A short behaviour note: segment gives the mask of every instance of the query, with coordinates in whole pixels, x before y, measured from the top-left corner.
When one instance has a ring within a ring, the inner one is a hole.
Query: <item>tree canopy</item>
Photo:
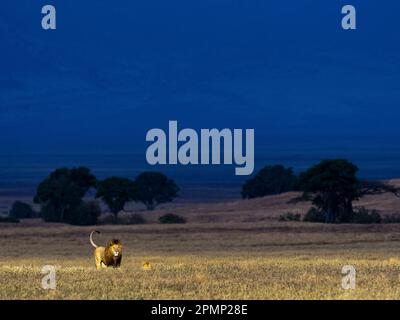
[[[163,174],[159,172],[143,172],[136,177],[135,182],[137,190],[137,200],[145,204],[148,210],[152,210],[158,205],[162,203],[171,202],[174,198],[178,196],[179,189],[173,180],[169,178]]]
[[[126,203],[130,201],[136,200],[137,196],[137,189],[135,183],[129,179],[116,177],[112,177],[101,181],[97,185],[97,189],[96,198],[100,198],[104,201],[116,218],[119,212],[123,210]]]
[[[336,222],[340,219],[340,222],[347,222],[352,217],[353,211],[352,202],[360,197],[360,182],[356,175],[359,168],[347,160],[343,159],[334,159],[332,160],[322,160],[319,164],[315,165],[300,175],[300,186],[303,191],[303,198],[311,200],[313,204],[325,214],[325,222],[330,223]]]
[[[40,204],[42,207],[41,213],[45,221],[60,222],[69,222],[69,215],[71,215],[80,205],[84,196],[89,189],[96,186],[96,180],[95,176],[91,174],[89,168],[83,167],[70,169],[66,168],[57,169],[51,173],[48,177],[41,182],[38,187],[34,198],[34,202]]]
[[[281,165],[275,165],[271,166],[266,166],[262,169],[252,178],[247,180],[242,187],[242,191],[241,193],[243,198],[250,198],[263,197],[263,196],[279,194],[285,192],[296,190],[298,184],[298,180],[296,176],[293,172],[292,168],[286,168]]]

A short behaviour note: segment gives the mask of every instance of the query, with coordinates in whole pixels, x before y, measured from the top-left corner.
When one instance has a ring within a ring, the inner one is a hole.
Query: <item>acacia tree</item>
[[[38,187],[33,202],[41,205],[41,214],[45,221],[60,222],[69,222],[69,215],[73,214],[75,210],[79,207],[82,202],[82,199],[88,190],[96,185],[96,180],[95,176],[91,174],[89,169],[85,167],[83,167],[69,169],[65,168],[57,169],[51,173],[48,177],[41,182]]]
[[[306,201],[311,201],[317,207],[319,211],[324,213],[325,217],[325,222],[329,223],[338,222],[351,222],[354,217],[353,202],[366,195],[380,194],[389,192],[400,197],[400,188],[381,181],[372,181],[358,180],[356,176],[358,169],[355,165],[348,161],[343,159],[337,159],[333,160],[325,160],[312,167],[300,175],[300,187],[303,191],[302,196],[291,201],[291,202]]]
[[[128,179],[124,178],[115,177],[111,177],[101,181],[97,185],[97,189],[96,198],[101,198],[106,204],[114,215],[115,220],[119,212],[123,210],[126,203],[130,201],[136,200],[137,190],[134,182]]]
[[[137,192],[136,199],[146,205],[147,210],[152,210],[158,205],[162,203],[171,202],[174,198],[178,196],[179,189],[173,180],[169,178],[163,174],[159,172],[143,172],[136,177],[135,181]]]
[[[300,175],[300,185],[303,192],[303,199],[311,200],[313,204],[323,212],[325,216],[325,222],[329,223],[333,223],[337,221],[346,222],[352,218],[353,214],[353,208],[352,204],[354,200],[358,199],[360,195],[360,182],[356,176],[358,169],[354,164],[344,159],[335,159],[331,160],[324,160],[309,169]]]

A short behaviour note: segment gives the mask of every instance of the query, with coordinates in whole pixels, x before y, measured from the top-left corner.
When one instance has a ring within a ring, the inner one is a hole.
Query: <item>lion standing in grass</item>
[[[108,243],[107,247],[97,246],[93,241],[92,237],[94,233],[101,233],[95,230],[91,232],[90,237],[90,242],[95,249],[94,252],[95,261],[96,269],[100,269],[106,267],[112,266],[115,268],[120,267],[122,258],[122,242],[117,239],[113,239]]]

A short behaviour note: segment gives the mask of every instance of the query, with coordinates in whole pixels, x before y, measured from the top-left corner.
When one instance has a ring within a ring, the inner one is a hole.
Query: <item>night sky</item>
[[[0,154],[68,152],[135,152],[145,154],[147,130],[157,127],[167,128],[168,120],[178,120],[180,127],[203,128],[256,128],[256,153],[267,153],[270,147],[317,146],[337,148],[380,147],[384,145],[398,149],[400,105],[400,18],[400,1],[354,1],[265,1],[204,0],[138,1],[60,1],[2,0],[0,15]],[[41,7],[46,4],[54,4],[57,10],[57,31],[41,30]],[[357,30],[345,31],[341,28],[341,6],[351,3],[357,8]]]

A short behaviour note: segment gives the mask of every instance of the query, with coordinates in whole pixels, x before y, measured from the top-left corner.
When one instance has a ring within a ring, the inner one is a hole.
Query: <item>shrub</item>
[[[301,215],[300,214],[296,214],[289,212],[281,215],[280,214],[279,221],[300,221],[301,217]]]
[[[319,222],[317,223],[325,222],[325,215],[315,207],[311,207],[305,215],[304,214],[303,221],[306,222]]]
[[[6,217],[0,217],[0,223],[18,223],[21,222],[17,219],[13,217],[8,216]]]
[[[10,217],[17,219],[35,218],[37,215],[36,213],[29,204],[19,201],[15,201],[12,206],[12,207],[10,211]]]
[[[361,207],[357,209],[359,210],[354,211],[353,217],[352,218],[351,223],[364,224],[381,223],[382,220],[380,215],[378,211],[376,210],[368,210],[363,207]]]
[[[179,224],[186,223],[186,219],[178,215],[172,214],[166,214],[158,218],[160,223],[167,224]]]
[[[98,220],[98,216],[99,217],[101,213],[101,209],[97,201],[87,201],[89,202],[84,202],[72,212],[69,214],[67,222],[73,225],[93,225],[97,224]]]

